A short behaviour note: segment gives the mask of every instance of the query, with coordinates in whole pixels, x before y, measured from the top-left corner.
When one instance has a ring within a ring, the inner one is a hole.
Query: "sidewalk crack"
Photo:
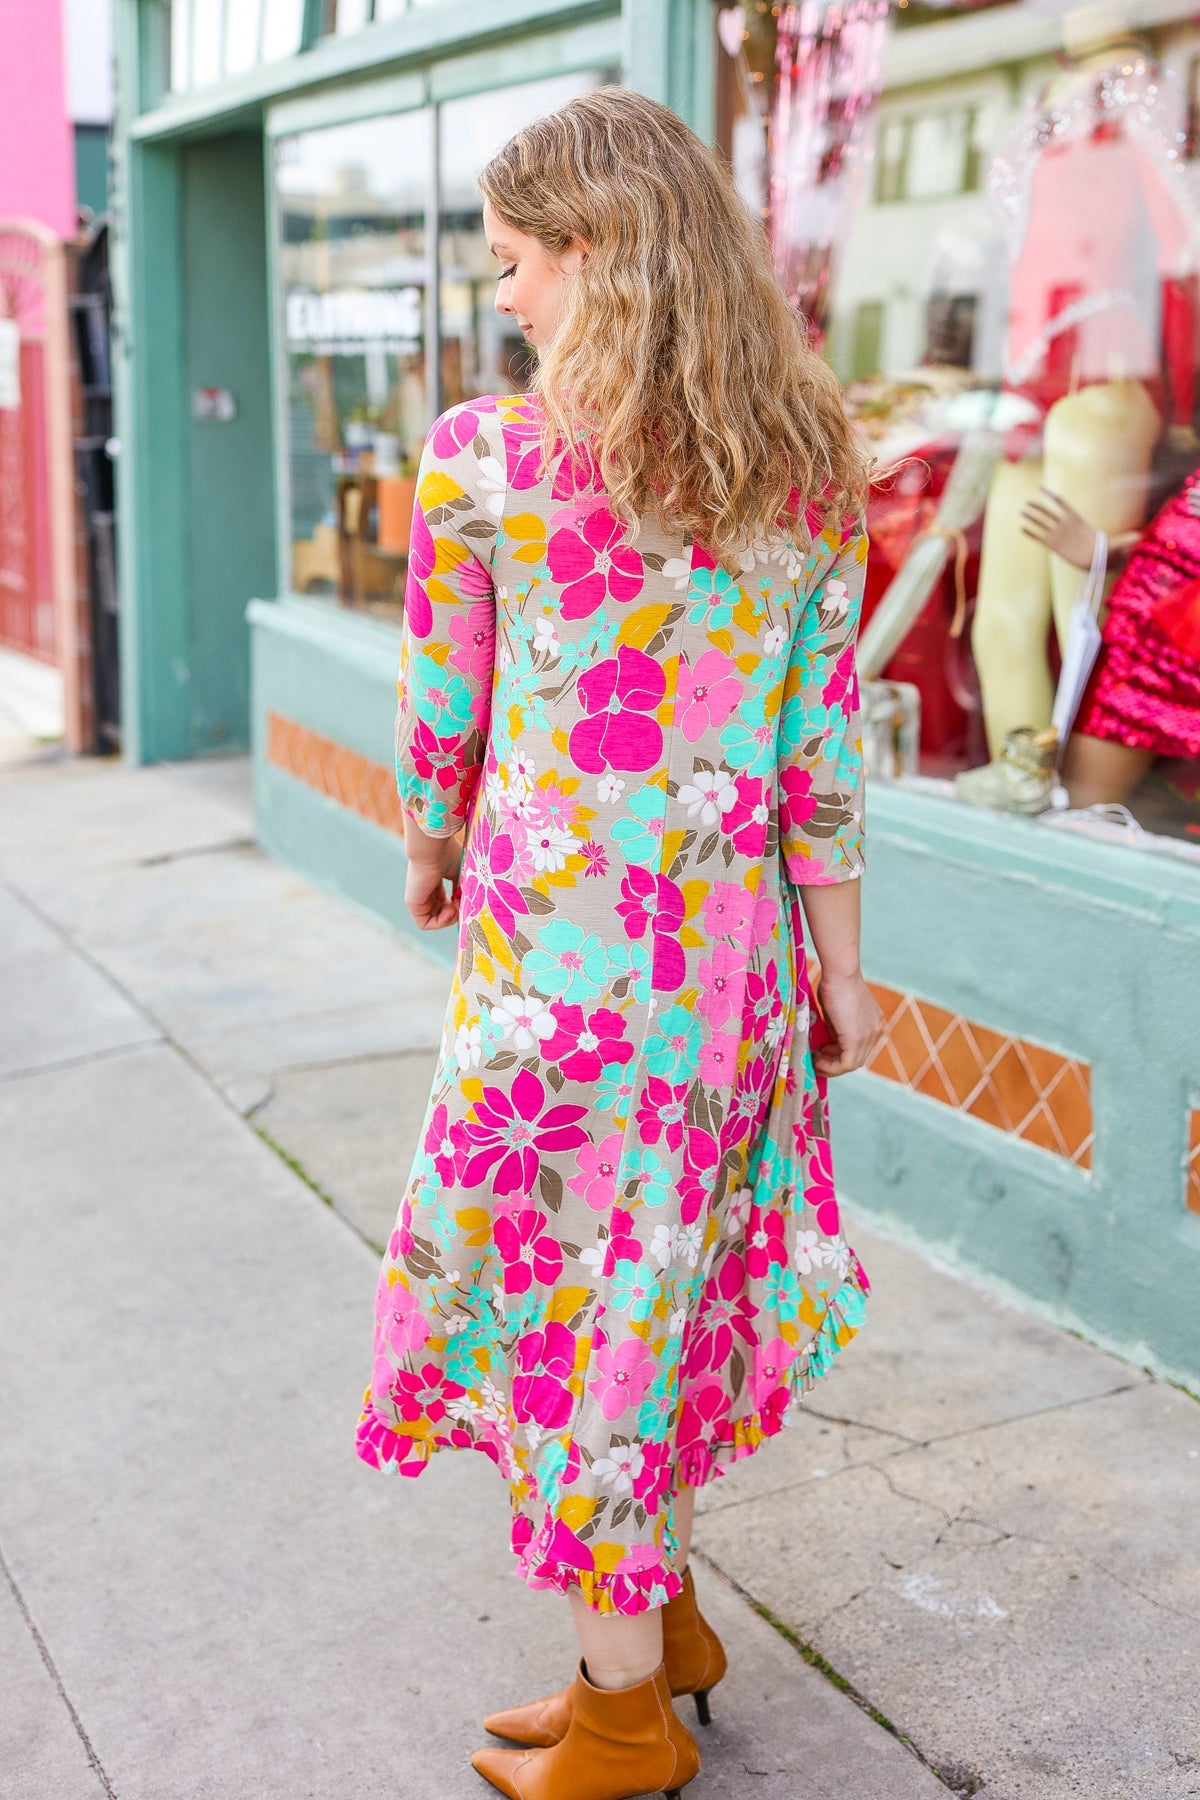
[[[33,1618],[22,1591],[3,1553],[0,1548],[0,1567],[27,1628],[37,1648],[43,1663],[70,1717],[84,1748],[89,1763],[101,1784],[108,1800],[118,1800],[117,1794],[93,1745],[81,1718],[68,1693],[46,1642]]]

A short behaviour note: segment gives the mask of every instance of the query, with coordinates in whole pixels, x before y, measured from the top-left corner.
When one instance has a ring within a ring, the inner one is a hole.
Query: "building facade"
[[[1135,817],[1012,817],[956,798],[953,775],[986,759],[1005,712],[989,621],[1025,620],[1021,705],[1048,710],[1059,665],[1051,627],[1079,586],[1058,557],[1029,568],[1019,604],[1004,602],[1029,541],[1008,493],[1052,484],[1075,408],[1108,420],[1113,478],[1098,497],[1062,476],[1063,493],[1129,552],[1198,466],[1193,128],[1200,26],[1184,6],[925,5],[859,0],[822,20],[819,9],[692,0],[506,0],[119,0],[117,177],[123,709],[127,754],[142,762],[252,747],[260,838],[269,850],[403,930],[403,856],[389,750],[413,469],[429,419],[455,400],[522,385],[522,351],[496,314],[473,173],[516,127],[590,86],[618,80],[662,99],[729,155],[743,193],[768,224],[781,277],[808,310],[881,461],[869,511],[876,544],[867,633],[899,618],[878,671],[920,697],[921,751],[871,779],[865,957],[889,1017],[889,1040],[870,1071],[835,1084],[840,1183],[865,1213],[1097,1340],[1191,1382],[1200,1381],[1200,847],[1187,763],[1177,758],[1133,801]]]

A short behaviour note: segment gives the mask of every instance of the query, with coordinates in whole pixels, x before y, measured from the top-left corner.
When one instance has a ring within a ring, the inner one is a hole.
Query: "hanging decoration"
[[[862,177],[871,156],[890,0],[836,0],[827,7],[819,0],[784,5],[778,18],[776,77],[769,136],[769,205],[771,240],[776,274],[791,304],[811,321],[817,348],[825,335],[836,259],[854,215]]]

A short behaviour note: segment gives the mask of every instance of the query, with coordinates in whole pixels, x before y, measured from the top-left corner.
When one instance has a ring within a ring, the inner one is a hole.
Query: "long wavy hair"
[[[531,385],[544,406],[546,455],[557,444],[594,446],[611,509],[637,530],[642,513],[655,511],[668,529],[696,539],[720,561],[731,561],[784,526],[806,536],[805,514],[814,506],[824,521],[840,520],[862,504],[869,467],[844,410],[835,376],[810,346],[805,325],[791,310],[773,275],[765,239],[719,158],[669,109],[632,91],[612,86],[586,94],[517,133],[484,168],[479,185],[500,218],[558,255],[580,238],[590,250],[571,282],[553,342],[541,349]]]

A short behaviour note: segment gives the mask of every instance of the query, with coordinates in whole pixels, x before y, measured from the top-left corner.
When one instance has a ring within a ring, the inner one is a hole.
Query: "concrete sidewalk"
[[[572,1660],[566,1609],[511,1574],[504,1488],[483,1458],[442,1457],[418,1484],[388,1483],[356,1464],[350,1442],[369,1352],[375,1249],[389,1229],[423,1106],[446,987],[445,971],[254,849],[245,764],[233,761],[143,771],[29,755],[0,764],[0,1552],[0,1800],[480,1797],[489,1792],[467,1766],[482,1709],[559,1683]],[[1199,1794],[1200,1409],[1191,1398],[1028,1318],[862,1229],[851,1233],[878,1287],[865,1331],[820,1388],[796,1429],[706,1492],[698,1534],[704,1602],[735,1651],[693,1793],[768,1800],[918,1800],[941,1793],[1152,1800]]]

